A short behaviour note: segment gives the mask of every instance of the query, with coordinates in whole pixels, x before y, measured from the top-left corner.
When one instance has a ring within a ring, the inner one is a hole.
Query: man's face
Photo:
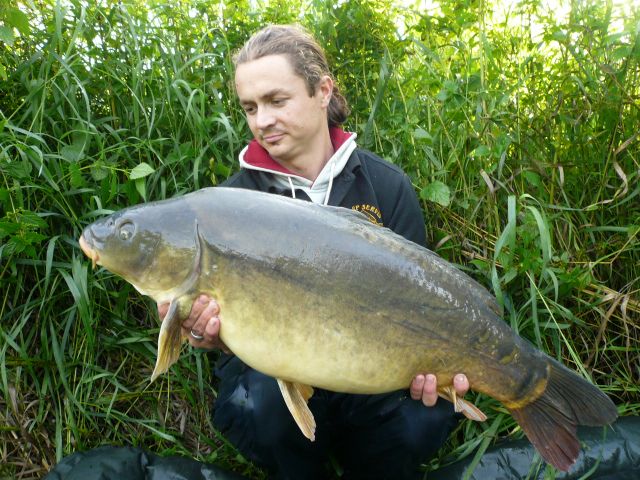
[[[327,109],[331,95],[333,83],[329,77],[323,77],[313,96],[309,95],[304,79],[296,75],[286,55],[271,55],[241,64],[237,67],[235,76],[236,90],[241,104],[246,113],[249,126],[258,143],[267,150],[271,156],[282,164],[293,164],[299,156],[317,147],[318,140],[328,128],[327,117]]]

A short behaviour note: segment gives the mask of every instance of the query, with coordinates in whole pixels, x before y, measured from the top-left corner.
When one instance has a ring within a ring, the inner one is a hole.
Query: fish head
[[[194,276],[194,270],[199,267],[193,263],[198,257],[197,220],[186,205],[179,201],[167,200],[137,206],[125,209],[94,222],[85,228],[79,240],[80,248],[92,261],[94,266],[99,265],[129,282],[140,292],[153,298],[157,301],[167,301],[172,299],[178,290],[184,291],[186,281]]]

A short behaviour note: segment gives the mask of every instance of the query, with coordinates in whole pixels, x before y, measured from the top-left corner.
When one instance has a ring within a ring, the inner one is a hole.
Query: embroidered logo
[[[375,206],[368,204],[359,204],[351,207],[353,211],[354,210],[362,213],[366,215],[369,220],[376,225],[383,226],[382,218],[380,210]]]

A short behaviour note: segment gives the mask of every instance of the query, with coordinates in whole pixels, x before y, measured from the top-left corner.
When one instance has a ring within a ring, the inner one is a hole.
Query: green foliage
[[[0,5],[0,47],[9,48],[14,45],[15,37],[15,31],[17,31],[22,35],[28,35],[30,31],[28,16],[17,7],[6,4],[7,5]],[[6,66],[0,61],[0,80],[7,80],[7,73]]]
[[[406,11],[390,0],[359,2],[302,1],[176,2],[47,0],[0,6],[0,443],[3,456],[0,477],[37,478],[65,454],[104,443],[135,444],[162,453],[180,453],[215,462],[256,478],[262,474],[238,455],[210,425],[208,403],[215,392],[209,381],[209,358],[189,349],[169,374],[150,386],[147,381],[155,358],[157,328],[155,307],[106,271],[91,272],[76,243],[82,228],[97,217],[134,203],[165,198],[222,181],[238,168],[235,158],[250,136],[233,94],[231,54],[264,23],[303,23],[321,40],[352,111],[347,128],[359,133],[358,142],[401,166],[410,176],[423,202],[431,246],[491,289],[505,309],[505,320],[524,337],[587,376],[613,396],[622,413],[638,413],[640,214],[639,111],[640,13],[635,6],[604,1],[566,2],[566,17],[547,11],[538,0],[506,5],[489,2],[442,2],[439,8]],[[464,423],[428,468],[480,452],[497,438],[512,433],[517,425],[495,401],[478,395],[476,403],[492,417],[486,425]]]

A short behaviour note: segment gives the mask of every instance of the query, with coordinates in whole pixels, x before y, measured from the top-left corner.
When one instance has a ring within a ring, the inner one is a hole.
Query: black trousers
[[[412,400],[406,390],[376,395],[360,395],[337,393],[316,388],[308,406],[317,420],[316,439],[313,443],[303,436],[287,408],[276,381],[248,367],[235,356],[223,360],[215,370],[220,382],[213,410],[213,422],[217,429],[250,460],[269,471],[274,478],[297,480],[326,480],[329,476],[325,467],[330,453],[338,460],[344,471],[344,479],[421,479],[420,464],[437,452],[461,417],[453,411],[452,403],[439,399],[435,407],[426,407],[419,401]]]

